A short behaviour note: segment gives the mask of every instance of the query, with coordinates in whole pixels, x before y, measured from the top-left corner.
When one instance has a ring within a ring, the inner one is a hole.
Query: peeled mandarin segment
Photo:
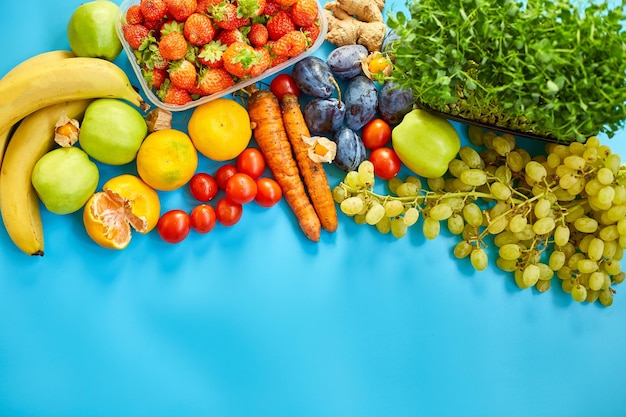
[[[129,244],[132,235],[131,226],[136,230],[143,233],[147,228],[147,222],[145,217],[140,217],[133,214],[131,206],[128,200],[111,190],[104,190],[106,191],[96,193],[90,200],[85,210],[84,217],[84,223],[89,236],[100,245],[108,248],[121,249],[125,248]]]
[[[145,217],[138,216],[133,213],[132,207],[130,201],[119,194],[112,190],[106,190],[104,193],[112,202],[115,215],[112,219],[117,223],[115,229],[121,228],[124,223],[131,226],[138,231],[145,231],[147,224]],[[103,214],[108,215],[108,211]]]
[[[137,176],[129,174],[123,174],[112,178],[103,185],[103,190],[111,190],[117,193],[129,201],[134,215],[145,218],[147,222],[147,226],[145,229],[141,228],[137,229],[140,233],[147,233],[153,229],[156,225],[160,216],[160,200],[157,192]]]
[[[98,244],[103,247],[113,249],[122,249],[126,247],[130,241],[130,227],[127,223],[119,224],[115,221],[115,215],[116,211],[113,202],[108,198],[104,192],[98,192],[92,196],[85,208],[83,216],[84,225],[88,235]],[[118,229],[116,231],[116,224]]]
[[[110,198],[109,194],[105,192],[98,198],[92,212],[97,221],[101,223],[104,233],[104,237],[112,242],[117,247],[125,246],[129,243],[131,236],[131,231],[128,223],[123,221],[121,217],[120,208],[119,204]]]

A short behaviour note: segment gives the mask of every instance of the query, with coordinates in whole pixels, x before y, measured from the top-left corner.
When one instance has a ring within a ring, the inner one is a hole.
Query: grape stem
[[[622,164],[619,169],[617,175],[616,173],[616,178],[619,184],[624,185],[626,185],[626,164]]]
[[[438,200],[446,198],[453,198],[458,197],[465,198],[470,197],[474,199],[496,199],[491,193],[487,193],[474,190],[470,191],[448,192],[442,194],[430,191],[422,190],[426,193],[414,196],[403,196],[405,197],[386,195],[382,195],[375,192],[370,188],[363,189],[354,187],[342,182],[339,185],[351,194],[361,193],[365,193],[366,195],[383,203],[389,200],[396,200],[400,201],[404,204],[411,204],[420,210],[423,208],[420,206],[429,200]],[[511,198],[511,202],[518,205],[522,204],[527,200],[522,200]]]

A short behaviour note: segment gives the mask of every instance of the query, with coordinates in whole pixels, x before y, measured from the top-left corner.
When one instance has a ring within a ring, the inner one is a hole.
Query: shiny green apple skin
[[[97,161],[111,165],[123,165],[133,161],[148,131],[146,121],[143,116],[136,108],[121,100],[109,98],[101,98],[92,102],[86,110],[81,126],[79,137],[79,143],[83,150]]]
[[[70,214],[81,209],[97,188],[99,177],[99,170],[97,166],[81,148],[73,147],[60,147],[48,152],[35,164],[31,177],[32,183],[40,199],[49,211],[56,214]]]
[[[75,9],[68,22],[67,27],[67,35],[70,48],[77,56],[101,58],[111,61],[115,60],[120,54],[122,49],[122,44],[117,34],[115,26],[119,11],[119,6],[110,0],[93,0],[82,4]]]

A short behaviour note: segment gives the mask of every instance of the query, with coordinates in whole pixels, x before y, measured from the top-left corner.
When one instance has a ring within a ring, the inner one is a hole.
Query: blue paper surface
[[[489,268],[475,273],[467,260],[454,260],[451,250],[458,239],[445,232],[434,241],[425,240],[418,225],[399,241],[341,215],[337,233],[323,233],[319,244],[305,239],[285,201],[270,209],[247,204],[241,222],[229,228],[219,226],[207,235],[192,233],[181,245],[163,243],[155,231],[145,236],[135,234],[129,247],[121,252],[102,249],[90,240],[83,228],[81,212],[60,217],[43,210],[46,248],[44,257],[29,257],[18,250],[0,226],[0,417],[150,416],[155,417],[381,417],[522,417],[589,416],[620,417],[626,415],[626,399],[621,390],[626,372],[626,298],[619,285],[612,308],[577,303],[555,286],[545,294],[517,289],[511,274],[495,269],[493,250]],[[53,2],[34,0],[27,4],[3,1],[0,39],[4,39],[0,76],[31,55],[68,47],[64,26],[80,0]],[[187,189],[161,194],[163,210],[178,208],[190,211],[195,204]],[[626,138],[622,132],[613,139],[604,139],[614,151],[626,156]],[[121,172],[133,172],[133,165],[121,167],[100,166],[102,181]],[[219,164],[201,157],[198,170],[213,173]],[[342,173],[331,167],[328,171],[332,186],[343,178]],[[176,126],[183,129],[190,113],[175,114]],[[115,61],[134,78],[124,53]],[[315,54],[323,58],[332,48],[327,43]],[[388,0],[387,10],[402,8],[401,2]],[[465,142],[466,127],[455,123]]]

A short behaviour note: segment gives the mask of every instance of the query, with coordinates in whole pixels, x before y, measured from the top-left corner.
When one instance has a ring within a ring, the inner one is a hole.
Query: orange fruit
[[[216,161],[224,161],[236,158],[248,145],[252,136],[249,114],[245,108],[234,100],[225,98],[219,98],[200,105],[194,109],[188,124],[188,132],[197,150],[209,159]]]
[[[189,136],[183,132],[173,129],[166,129],[153,132],[146,137],[140,147],[136,159],[136,165],[139,176],[148,185],[156,190],[167,191],[178,189],[187,183],[195,173],[198,163],[198,157],[196,149]]]
[[[134,175],[124,174],[111,179],[104,184],[103,191],[93,194],[86,203],[83,214],[83,222],[88,235],[97,243],[103,247],[115,249],[124,249],[130,242],[132,235],[132,228],[141,233],[147,233],[155,227],[160,215],[160,202],[157,192]]]
[[[147,226],[145,231],[137,230],[143,233],[148,233],[157,225],[160,215],[160,200],[157,192],[140,178],[134,175],[128,174],[122,174],[108,180],[103,186],[103,190],[112,190],[131,203],[130,205],[133,215],[146,218]]]

